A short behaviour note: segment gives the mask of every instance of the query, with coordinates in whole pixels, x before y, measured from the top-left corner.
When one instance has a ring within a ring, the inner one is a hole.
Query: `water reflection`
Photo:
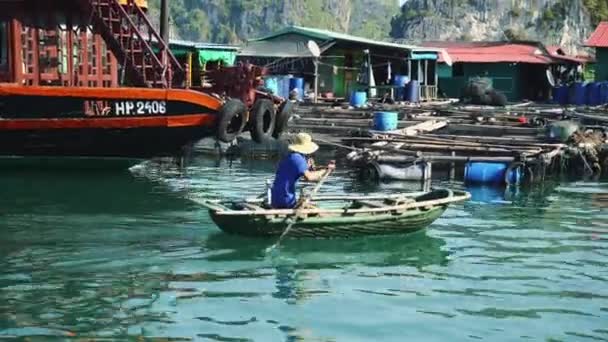
[[[296,263],[301,267],[321,269],[326,268],[333,268],[339,265],[357,264],[372,266],[387,266],[404,265],[418,267],[434,264],[441,265],[446,262],[447,253],[440,248],[446,244],[442,239],[430,236],[424,230],[416,233],[387,237],[366,237],[354,239],[285,239],[280,248],[280,255],[283,260]],[[265,249],[274,243],[274,239],[259,239],[236,236],[220,233],[210,234],[204,242],[204,246],[211,251],[223,252],[208,256],[208,261],[261,260],[266,258]]]
[[[194,196],[242,197],[260,193],[274,169],[274,162],[232,161],[197,158],[183,170],[161,162],[139,165],[131,173],[87,173],[3,172],[0,177],[5,196],[0,199],[0,305],[0,338],[11,336],[41,340],[75,339],[144,340],[212,340],[307,341],[375,339],[402,341],[404,328],[412,340],[428,340],[423,332],[433,331],[438,340],[465,340],[471,336],[492,340],[515,340],[525,336],[535,340],[568,340],[582,336],[600,340],[608,336],[605,327],[607,287],[606,200],[607,186],[602,183],[549,183],[528,189],[486,189],[490,203],[480,200],[452,206],[426,230],[408,235],[327,240],[284,240],[277,256],[271,258],[263,252],[275,239],[256,239],[227,235],[214,226],[205,210],[187,199]],[[417,183],[400,182],[361,184],[339,171],[321,190],[325,193],[378,193],[419,190]],[[467,188],[460,182],[434,182],[434,187]]]

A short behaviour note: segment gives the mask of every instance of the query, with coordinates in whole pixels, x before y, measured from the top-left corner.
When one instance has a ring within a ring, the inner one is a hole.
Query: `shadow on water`
[[[41,171],[0,172],[0,185],[3,195],[0,199],[0,207],[4,208],[1,214],[32,213],[67,213],[94,214],[98,213],[111,214],[138,214],[162,211],[179,210],[192,203],[169,191],[161,184],[156,183],[143,176],[134,175],[127,171],[76,171],[50,172],[41,170]]]

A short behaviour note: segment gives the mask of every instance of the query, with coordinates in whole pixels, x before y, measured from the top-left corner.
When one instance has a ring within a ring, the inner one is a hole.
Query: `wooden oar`
[[[293,218],[286,228],[282,233],[276,243],[266,249],[266,254],[274,250],[279,246],[283,239],[289,232],[296,221],[299,213],[298,210],[306,207],[308,203],[321,187],[332,171],[332,169],[328,169],[322,177],[318,182],[312,191],[304,197],[298,205],[294,208],[295,210],[293,214],[286,217],[286,221],[289,219]]]

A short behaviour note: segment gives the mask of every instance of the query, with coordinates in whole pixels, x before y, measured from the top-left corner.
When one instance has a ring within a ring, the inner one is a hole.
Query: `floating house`
[[[423,99],[432,99],[437,97],[437,64],[439,49],[379,41],[326,30],[295,26],[291,26],[264,37],[249,41],[239,52],[239,59],[268,67],[271,73],[277,75],[293,74],[304,79],[308,89],[314,89],[316,83],[318,95],[346,99],[353,90],[369,89],[369,77],[366,82],[361,79],[368,75],[370,62],[373,72],[373,88],[379,97],[391,90],[390,86],[396,78],[397,82],[415,80],[419,85],[419,96]]]
[[[601,22],[585,44],[589,47],[594,47],[596,50],[596,54],[595,81],[608,81],[608,22]]]
[[[551,89],[556,82],[565,82],[566,76],[570,75],[574,78],[578,77],[580,70],[576,69],[584,60],[568,56],[559,48],[553,54],[539,42],[521,42],[427,42],[422,45],[445,49],[448,59],[444,58],[443,54],[439,54],[439,89],[444,96],[456,98],[460,96],[462,88],[473,78],[484,78],[496,89],[505,93],[509,101],[518,101],[523,99],[538,100],[550,99]]]
[[[239,48],[235,45],[217,44],[202,42],[196,42],[183,40],[171,39],[169,43],[169,48],[180,64],[189,66],[187,71],[186,80],[188,87],[197,87],[202,86],[205,82],[205,71],[215,69],[221,66],[234,66]]]

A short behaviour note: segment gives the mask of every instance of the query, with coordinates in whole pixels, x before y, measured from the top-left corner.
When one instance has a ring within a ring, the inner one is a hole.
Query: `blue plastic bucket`
[[[577,82],[573,84],[572,84],[569,90],[569,102],[570,104],[579,105],[585,105],[586,101],[586,97],[585,84],[581,82]]]
[[[374,130],[383,131],[389,131],[397,129],[398,121],[398,112],[374,112],[373,125]]]
[[[367,101],[367,94],[366,92],[356,91],[351,92],[350,103],[353,107],[361,107],[365,105]]]
[[[289,80],[289,91],[294,90],[292,89],[297,89],[298,93],[297,99],[300,100],[303,98],[304,90],[304,79],[302,78],[294,77]]]
[[[592,106],[596,106],[601,104],[601,84],[598,82],[591,82],[586,85],[586,104]]]
[[[419,102],[419,82],[416,80],[412,80],[407,83],[405,90],[405,93],[404,100],[410,102],[416,103]]]
[[[403,87],[401,88],[396,88],[395,91],[395,100],[399,101],[404,100],[405,94],[405,87],[409,81],[409,77],[405,75],[395,75],[393,79],[393,84],[394,86]]]
[[[505,183],[505,174],[508,168],[508,164],[504,163],[488,162],[468,162],[465,166],[465,181],[471,183],[483,183],[492,184]],[[514,169],[510,171],[509,178],[509,182],[514,184],[519,182],[521,178],[521,171],[518,169]]]
[[[278,85],[278,81],[277,77],[269,76],[264,79],[264,87],[268,89],[271,92],[276,95],[278,95],[279,91]]]

